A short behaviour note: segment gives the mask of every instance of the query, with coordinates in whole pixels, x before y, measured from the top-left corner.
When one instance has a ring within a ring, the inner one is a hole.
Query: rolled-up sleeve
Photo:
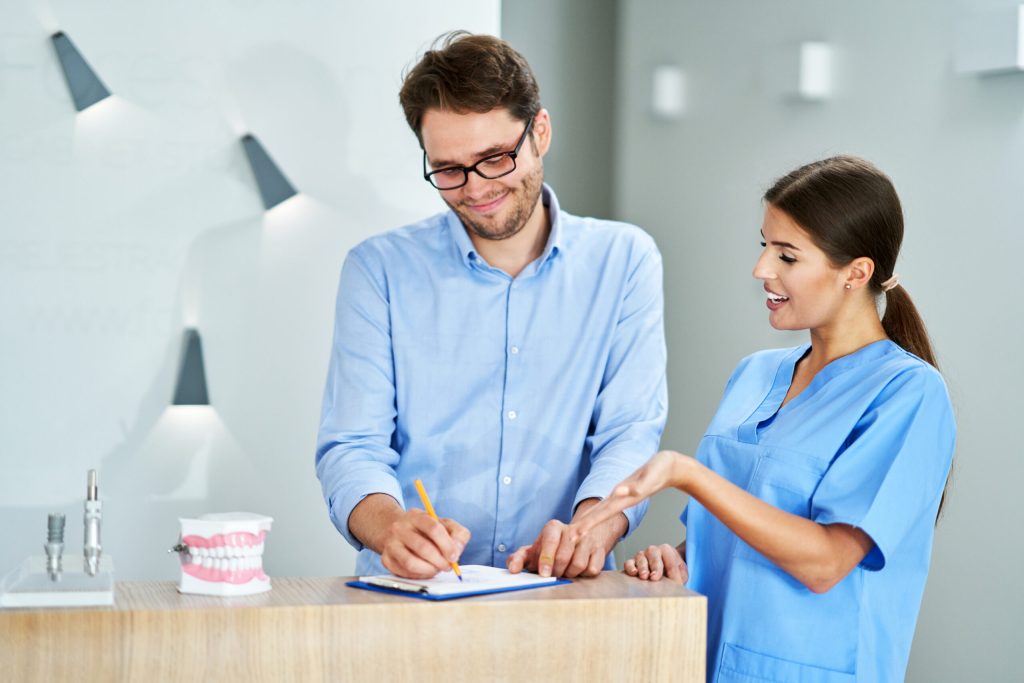
[[[640,235],[640,255],[626,282],[621,313],[615,327],[601,386],[594,408],[592,432],[587,441],[591,467],[576,496],[573,507],[588,498],[604,498],[624,479],[645,462],[658,450],[667,415],[666,358],[663,311],[662,259],[650,236]],[[647,500],[624,511],[629,523],[627,535],[639,525],[647,509]]]
[[[349,253],[342,268],[337,296],[334,337],[322,407],[316,453],[316,470],[332,522],[349,543],[359,551],[364,546],[350,532],[348,522],[351,512],[362,499],[373,493],[385,493],[404,506],[402,491],[394,471],[400,455],[391,447],[396,416],[393,360],[391,350],[387,283],[382,269],[373,270],[372,260],[357,249]]]

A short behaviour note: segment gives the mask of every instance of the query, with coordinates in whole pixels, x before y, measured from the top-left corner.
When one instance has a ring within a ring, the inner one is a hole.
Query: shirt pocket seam
[[[839,670],[813,664],[783,658],[749,649],[735,643],[725,641],[720,672],[730,673],[754,679],[781,683],[792,679],[788,677],[794,670],[817,674],[814,680],[842,682],[856,680],[856,673]],[[768,670],[767,664],[774,664],[773,669],[790,669],[780,673],[782,678],[777,677],[775,671]],[[759,663],[763,666],[758,667],[750,666]]]

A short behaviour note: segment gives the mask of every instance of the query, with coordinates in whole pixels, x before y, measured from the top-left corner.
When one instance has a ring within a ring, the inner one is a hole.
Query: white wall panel
[[[313,467],[315,437],[332,330],[333,304],[340,265],[349,246],[372,234],[436,212],[444,207],[420,177],[420,155],[396,100],[402,72],[439,33],[456,28],[497,33],[500,2],[329,2],[325,0],[204,2],[20,0],[0,4],[0,438],[0,572],[42,549],[47,511],[68,514],[66,554],[77,557],[81,547],[80,515],[87,468],[98,468],[104,508],[103,547],[116,559],[120,579],[169,578],[177,574],[176,560],[163,552],[176,540],[178,516],[241,509],[268,514],[277,520],[267,542],[266,567],[271,576],[351,573],[354,554],[330,525]],[[48,37],[57,28],[67,33],[115,96],[76,115]],[[212,408],[169,408],[184,324],[196,324],[202,336]],[[265,214],[238,138],[253,131],[302,195]]]

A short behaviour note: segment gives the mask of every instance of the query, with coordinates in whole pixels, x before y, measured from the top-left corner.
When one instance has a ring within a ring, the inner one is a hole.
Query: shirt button
[[[507,416],[509,420],[514,420],[516,419],[518,415],[516,411],[515,410],[512,410],[508,411]]]
[[[512,478],[511,477],[506,475],[502,478],[502,482],[506,485],[507,485],[511,484],[512,480]]]
[[[497,550],[500,552],[505,552],[507,548],[506,549],[506,545],[502,543],[497,546]]]
[[[515,355],[519,353],[519,347],[514,345],[510,347],[510,350],[511,354]]]

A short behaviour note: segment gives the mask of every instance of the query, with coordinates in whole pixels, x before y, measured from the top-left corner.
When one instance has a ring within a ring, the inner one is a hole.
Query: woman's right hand
[[[624,573],[642,580],[659,581],[663,576],[681,585],[688,579],[688,569],[678,549],[668,544],[662,544],[657,546],[651,545],[645,550],[638,552],[635,556],[624,563]]]
[[[572,520],[567,531],[574,544],[598,525],[640,502],[661,490],[671,487],[682,488],[685,483],[684,470],[688,461],[696,462],[689,457],[672,451],[660,451],[650,458],[647,462],[614,488],[610,495]]]

